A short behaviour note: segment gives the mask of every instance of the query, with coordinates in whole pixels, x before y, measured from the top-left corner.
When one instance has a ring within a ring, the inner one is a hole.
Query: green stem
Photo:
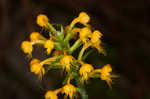
[[[67,35],[64,40],[64,42],[68,42],[71,38],[72,34],[71,30],[68,30]]]
[[[82,98],[83,99],[88,99],[88,96],[86,92],[85,88],[82,87],[83,88],[79,87],[81,88],[78,88],[78,92],[79,92]]]
[[[57,33],[56,29],[50,24],[48,24],[48,26],[51,32],[56,33]]]
[[[90,45],[90,43],[88,43],[84,45],[79,54],[78,59],[78,60],[82,60],[82,55],[83,57],[84,52]]]
[[[55,57],[51,57],[46,59],[41,62],[42,66],[44,64],[46,64],[50,62],[56,61],[56,59],[60,56],[53,56]]]
[[[85,54],[82,59],[84,61],[87,57],[87,56],[93,52],[93,50],[91,50],[86,53]]]
[[[82,99],[88,99],[88,96],[86,92],[84,84],[83,84],[79,81],[79,77],[78,80],[76,77],[75,81],[76,79],[77,89],[77,90],[80,94]]]
[[[45,44],[45,40],[36,40],[32,42],[33,46],[35,44]]]
[[[66,42],[68,42],[70,40],[73,33],[71,31],[75,24],[76,24],[78,19],[74,19],[76,20],[73,20],[69,27],[68,32],[67,30],[67,34],[64,40]]]
[[[69,50],[69,52],[71,55],[74,51],[75,50],[81,45],[81,41],[82,40],[78,39]]]

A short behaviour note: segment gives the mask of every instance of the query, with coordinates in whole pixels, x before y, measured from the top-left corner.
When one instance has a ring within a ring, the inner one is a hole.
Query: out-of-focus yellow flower
[[[37,17],[37,21],[36,21],[39,26],[43,27],[47,27],[48,23],[49,25],[49,20],[47,16],[43,14],[39,14]]]
[[[79,21],[79,22],[83,24],[84,25],[85,25],[90,21],[90,17],[86,14],[88,13],[82,12],[81,11],[78,17]]]
[[[81,29],[79,36],[82,42],[86,43],[92,32],[91,31],[88,27],[85,27]]]
[[[76,96],[76,91],[77,91],[75,86],[69,83],[65,85],[62,89],[62,93],[66,94],[65,95],[65,99],[67,99],[68,95],[70,99],[71,99],[75,98],[73,97]]]
[[[30,71],[36,74],[37,76],[38,74],[38,77],[40,80],[45,73],[45,70],[43,66],[42,66],[38,60],[33,60],[29,63],[31,64],[30,67]]]
[[[100,76],[101,80],[105,80],[110,87],[111,87],[111,85],[112,81],[110,76],[110,72],[112,72],[112,69],[110,64],[106,64],[101,70],[100,73],[102,74]]]
[[[71,71],[70,70],[71,62],[73,62],[73,58],[74,60],[73,56],[69,55],[65,55],[61,58],[60,63],[67,72]]]
[[[80,68],[79,72],[82,77],[83,82],[84,80],[87,81],[89,77],[89,73],[91,73],[94,69],[92,65],[88,64],[82,64],[81,68]]]
[[[45,99],[58,99],[57,93],[54,91],[47,91],[45,95]]]
[[[32,51],[33,51],[32,42],[28,41],[23,41],[21,45],[21,49],[25,52],[24,53],[31,55]]]
[[[35,58],[30,61],[30,66],[31,66],[36,63],[40,63],[40,60]]]
[[[39,32],[32,32],[30,35],[30,40],[33,41],[41,39],[41,36]]]
[[[50,54],[52,50],[54,47],[54,42],[51,40],[46,40],[45,45],[44,43],[44,48],[48,49],[47,50],[47,54]]]
[[[57,50],[56,49],[53,53],[53,56],[59,56],[61,53],[61,51]]]
[[[106,54],[106,53],[104,49],[102,48],[101,44],[101,40],[100,39],[102,35],[102,33],[97,30],[96,30],[92,33],[91,37],[91,41],[90,42],[92,43],[91,46],[95,47],[99,52],[104,54],[105,56]]]

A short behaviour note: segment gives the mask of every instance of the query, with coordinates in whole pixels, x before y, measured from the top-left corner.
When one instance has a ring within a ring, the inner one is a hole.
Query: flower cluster
[[[47,91],[45,95],[45,99],[58,99],[58,94],[60,93],[65,94],[64,96],[65,98],[70,97],[68,98],[72,99],[78,94],[76,93],[80,93],[82,98],[86,97],[85,92],[83,94],[84,89],[83,87],[90,78],[92,78],[96,77],[96,75],[102,80],[106,81],[109,86],[111,87],[112,79],[111,80],[111,75],[112,69],[110,64],[105,64],[102,68],[98,69],[94,69],[93,65],[89,64],[84,61],[88,55],[88,50],[89,47],[97,49],[99,53],[106,55],[106,53],[101,44],[102,43],[101,38],[104,35],[98,30],[92,30],[90,25],[88,24],[90,20],[90,17],[85,12],[81,12],[78,17],[75,18],[71,23],[71,24],[64,27],[62,25],[58,24],[51,24],[50,21],[46,15],[42,14],[38,15],[36,21],[39,26],[45,29],[49,32],[49,38],[47,38],[43,36],[38,32],[32,32],[30,35],[30,40],[28,41],[23,41],[21,45],[21,48],[25,54],[27,54],[31,59],[32,57],[32,53],[34,49],[33,45],[43,45],[46,51],[49,58],[46,59],[42,61],[38,59],[34,58],[31,60],[30,65],[30,71],[38,76],[38,78],[42,80],[43,76],[48,72],[45,71],[49,71],[52,69],[61,69],[65,72],[66,76],[66,77],[61,88],[52,91],[52,90]],[[81,48],[77,58],[71,55],[77,50],[75,49],[80,49]],[[77,22],[78,23],[82,25],[82,27],[76,27]],[[55,30],[56,25],[60,30]],[[74,86],[72,83],[74,80],[76,83]]]

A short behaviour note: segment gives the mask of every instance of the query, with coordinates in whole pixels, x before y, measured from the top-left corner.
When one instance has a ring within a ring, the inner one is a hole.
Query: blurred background
[[[42,31],[36,24],[36,16],[41,13],[46,14],[50,19],[50,23],[57,23],[65,25],[69,24],[73,18],[78,16],[79,12],[84,11],[88,13],[91,17],[91,21],[90,23],[95,29],[99,29],[104,35],[102,40],[107,44],[106,49],[108,56],[98,55],[95,51],[86,61],[93,64],[96,66],[101,66],[104,64],[111,63],[114,72],[120,74],[120,78],[113,80],[112,90],[108,86],[105,82],[98,79],[93,79],[88,83],[86,88],[89,95],[89,99],[150,99],[150,63],[150,12],[149,14],[150,6],[150,0],[0,0],[0,23],[1,21],[0,28],[0,99],[44,99],[44,94],[47,89],[52,90],[60,87],[61,85],[62,77],[60,72],[54,70],[45,76],[44,80],[40,82],[34,74],[29,72],[29,66],[28,64],[30,60],[26,56],[21,50],[20,47],[21,42],[28,39],[30,33],[34,31]],[[45,58],[45,54],[43,49],[37,49],[33,54],[34,57],[43,59]],[[93,57],[95,58],[93,61]]]

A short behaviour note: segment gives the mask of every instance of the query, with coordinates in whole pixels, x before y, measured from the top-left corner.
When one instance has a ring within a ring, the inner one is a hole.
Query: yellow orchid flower
[[[65,55],[61,58],[60,63],[63,67],[64,70],[65,68],[67,72],[69,72],[71,67],[69,66],[71,66],[71,62],[73,62],[73,58],[74,60],[73,56],[69,55]]]
[[[50,54],[52,50],[54,47],[54,42],[51,40],[46,40],[45,45],[44,43],[44,48],[48,49],[47,50],[47,54]]]
[[[47,93],[46,91],[45,98],[46,99],[58,99],[58,97],[56,93],[52,91],[48,91]]]
[[[58,99],[57,93],[58,95],[59,91],[60,93],[62,89],[58,89],[54,91],[50,91],[50,90],[46,92],[45,97],[45,99]]]
[[[86,26],[88,26],[88,24],[87,24],[90,20],[90,18],[87,14],[86,12],[80,12],[79,16],[72,21],[70,25],[71,29],[77,22],[78,24],[78,22]]]
[[[82,42],[87,43],[87,41],[90,36],[92,32],[91,31],[88,27],[85,27],[81,29],[79,36]]]
[[[22,48],[23,52],[31,56],[33,55],[31,54],[33,50],[32,43],[33,42],[27,41],[23,41],[21,45],[21,50]]]
[[[46,38],[42,36],[39,32],[32,32],[30,35],[30,40],[34,42],[34,41],[39,40],[46,40]]]
[[[102,36],[103,35],[100,31],[96,30],[91,34],[91,41],[90,39],[91,45],[91,46],[95,47],[99,52],[104,54],[106,57],[106,52],[105,51],[102,47],[101,44],[101,40],[100,39]]]
[[[109,86],[110,87],[111,87],[111,83],[112,83],[110,72],[112,72],[112,69],[110,64],[106,64],[101,70],[100,73],[102,74],[100,76],[101,80],[105,80]]]
[[[70,84],[70,82],[66,84],[62,89],[62,93],[66,94],[65,95],[65,99],[67,99],[68,95],[70,99],[71,99],[75,98],[73,97],[76,96],[77,89],[76,88],[74,85]]]
[[[35,60],[31,60],[30,65],[30,71],[36,74],[37,76],[38,74],[38,77],[40,80],[45,73],[45,70],[43,66],[38,59],[33,59]]]
[[[79,72],[82,77],[82,81],[85,81],[83,80],[87,81],[89,77],[89,75],[94,69],[92,65],[88,64],[82,64],[80,68]]]

